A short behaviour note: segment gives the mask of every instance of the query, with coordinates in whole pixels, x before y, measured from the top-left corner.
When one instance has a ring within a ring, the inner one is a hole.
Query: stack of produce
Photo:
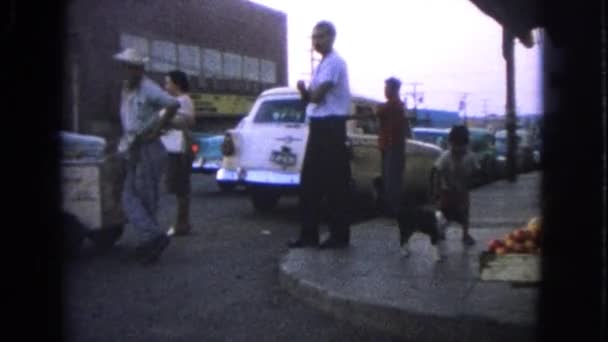
[[[541,225],[542,221],[540,217],[531,218],[526,225],[518,228],[504,236],[504,238],[492,240],[488,243],[488,252],[500,255],[511,253],[536,254],[541,254],[540,242],[542,233]]]

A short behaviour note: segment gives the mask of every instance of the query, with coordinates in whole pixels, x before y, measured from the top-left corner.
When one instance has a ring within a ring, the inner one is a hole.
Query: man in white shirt
[[[349,194],[350,168],[346,145],[346,119],[350,114],[351,97],[346,63],[333,49],[336,32],[334,25],[326,21],[321,21],[314,26],[312,37],[313,48],[323,56],[315,71],[307,89],[303,81],[299,81],[297,86],[303,100],[307,102],[306,114],[309,121],[309,134],[301,177],[301,194],[300,201],[302,212],[301,230],[299,238],[288,243],[289,248],[296,248],[319,245],[320,204],[325,196],[329,205],[330,219],[330,237],[319,246],[323,248],[343,248],[348,246],[350,241]]]

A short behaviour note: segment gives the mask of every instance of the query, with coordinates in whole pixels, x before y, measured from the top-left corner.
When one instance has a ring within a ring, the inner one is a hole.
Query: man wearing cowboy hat
[[[113,56],[114,60],[118,61],[124,71],[124,82],[121,94],[120,116],[123,132],[118,148],[118,153],[126,158],[127,172],[122,197],[122,201],[125,213],[129,221],[140,234],[140,244],[137,248],[137,258],[143,264],[150,264],[157,260],[169,243],[170,239],[160,226],[156,218],[159,196],[159,188],[167,153],[160,139],[163,130],[176,113],[180,103],[151,80],[144,76],[144,68],[147,58],[142,55],[136,49],[128,48]],[[164,108],[166,114],[159,119],[158,112]]]

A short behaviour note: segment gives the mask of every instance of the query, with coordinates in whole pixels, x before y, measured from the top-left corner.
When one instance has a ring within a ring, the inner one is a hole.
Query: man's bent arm
[[[177,110],[180,106],[179,102],[175,101],[174,103],[166,107],[164,115],[160,119],[156,120],[150,125],[146,127],[141,131],[143,131],[141,135],[148,137],[154,138],[161,135],[162,130],[168,127],[170,121],[174,118],[177,113]]]
[[[315,103],[320,103],[324,101],[325,97],[328,92],[333,86],[333,82],[329,81],[328,81],[321,84],[312,91],[310,93],[310,102]]]

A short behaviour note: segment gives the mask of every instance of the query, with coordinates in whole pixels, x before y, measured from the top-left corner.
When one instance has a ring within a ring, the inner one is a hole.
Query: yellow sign
[[[246,115],[255,101],[255,96],[251,96],[230,94],[190,93],[190,95],[194,104],[196,114],[201,116],[212,115],[224,115],[228,116],[237,115]]]

